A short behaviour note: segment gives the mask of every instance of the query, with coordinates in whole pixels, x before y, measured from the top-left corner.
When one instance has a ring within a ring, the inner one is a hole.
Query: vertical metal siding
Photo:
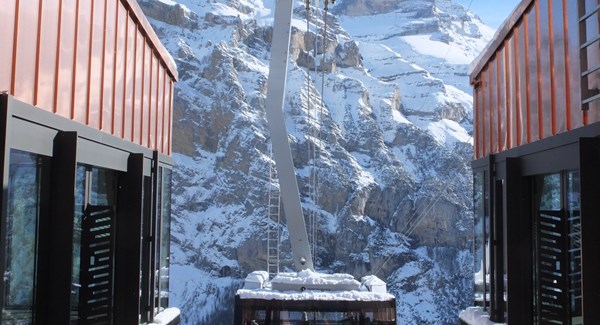
[[[14,84],[14,96],[29,103],[33,103],[36,75],[36,71],[37,37],[39,9],[39,1],[19,1],[17,4],[16,24],[17,32],[15,53],[14,60],[13,80]]]
[[[57,88],[55,102],[56,113],[67,118],[71,118],[72,92],[72,80],[75,43],[75,34],[76,14],[75,12],[77,0],[62,0],[60,28],[59,31],[60,36],[57,78]],[[40,103],[40,107],[44,107]]]
[[[564,21],[563,8],[563,0],[552,0],[550,3],[549,19],[551,20],[551,28],[550,32],[552,48],[551,55],[552,89],[553,96],[552,97],[554,106],[553,123],[553,134],[563,133],[570,129],[567,124],[570,124],[570,114],[568,114],[568,107],[567,103],[568,99],[566,86],[567,82],[566,60],[567,56],[565,50],[565,24],[569,22]]]
[[[581,111],[581,100],[580,96],[581,92],[581,83],[576,81],[580,79],[579,69],[580,65],[579,34],[579,24],[578,5],[577,1],[567,0],[563,0],[567,10],[565,15],[567,22],[565,25],[566,31],[565,30],[568,58],[567,56],[565,66],[569,69],[567,79],[569,82],[567,89],[570,96],[569,102],[571,121],[571,129],[578,128],[584,126],[583,119],[583,115]]]
[[[12,73],[14,60],[13,59],[13,48],[15,32],[14,31],[15,26],[16,8],[16,2],[12,1],[8,1],[0,6],[0,21],[2,21],[4,26],[3,30],[0,34],[0,53],[0,91],[11,91],[12,87]]]
[[[116,46],[115,53],[115,68],[113,78],[113,85],[114,93],[112,106],[113,114],[111,129],[112,129],[112,134],[121,138],[123,137],[123,130],[124,102],[126,78],[126,57],[125,59],[127,43],[127,25],[128,17],[125,8],[119,6],[117,13]]]
[[[172,89],[178,75],[173,62],[152,30],[134,0],[8,0],[0,6],[0,17],[4,28],[0,36],[0,91],[6,91],[20,100],[78,122],[169,155],[171,146]]]
[[[148,147],[148,126],[149,116],[151,105],[150,101],[151,99],[151,90],[153,71],[152,61],[151,57],[150,48],[147,44],[144,44],[144,69],[143,67],[144,73],[142,95],[142,106],[140,122],[139,129],[139,136],[138,140],[143,146]]]
[[[600,50],[594,45],[580,51],[580,45],[584,42],[598,42],[600,19],[598,13],[594,13],[582,23],[584,27],[579,35],[580,12],[577,1],[561,0],[534,0],[524,4],[518,17],[512,17],[512,26],[498,39],[494,40],[494,48],[489,50],[483,61],[478,63],[478,71],[471,75],[474,85],[475,121],[482,125],[475,125],[476,158],[499,152],[568,131],[600,120],[600,100],[591,102],[587,111],[582,109],[581,89],[586,86],[592,94],[597,94],[600,83],[600,70],[593,70],[585,84],[580,82],[582,69],[593,69],[600,65]],[[598,9],[599,0],[585,0],[584,14]]]
[[[505,71],[507,77],[505,78],[506,82],[506,101],[508,109],[507,112],[507,127],[509,131],[507,137],[507,148],[511,148],[516,147],[516,142],[519,136],[518,133],[519,128],[517,121],[518,110],[517,103],[517,92],[516,90],[518,78],[516,78],[516,72],[515,70],[517,66],[515,58],[515,43],[516,37],[514,33],[506,42]]]
[[[506,54],[506,41],[500,50],[496,58],[497,68],[496,75],[497,79],[497,98],[498,124],[497,128],[498,136],[498,151],[503,151],[507,149],[508,136],[509,132],[508,117],[509,108],[507,107],[506,96],[506,78],[507,78],[505,66]]]
[[[132,134],[131,140],[135,143],[139,143],[141,131],[141,122],[143,103],[144,73],[145,63],[144,65],[145,49],[144,43],[145,41],[143,35],[138,31],[136,31],[136,49],[134,73],[135,73],[134,100],[135,99],[133,110],[133,118],[131,122]]]
[[[115,64],[114,60],[116,33],[117,14],[116,10],[117,0],[106,0],[106,21],[104,33],[105,40],[104,45],[103,76],[102,81],[103,87],[102,106],[100,112],[100,129],[108,133],[112,133],[112,126],[113,112],[112,107],[114,92],[113,83]]]
[[[60,1],[52,1],[44,0],[41,13],[41,26],[44,26],[40,30],[40,54],[38,60],[37,101],[34,105],[39,106],[43,103],[45,109],[52,112],[55,112],[54,101],[54,94],[56,91],[55,76],[57,68],[57,60],[58,46],[57,46],[59,31],[59,21]],[[0,63],[7,62],[0,58]]]
[[[154,57],[152,57],[151,91],[151,97],[149,109],[147,132],[144,134],[148,134],[148,148],[155,148],[155,132],[156,106],[158,102],[158,88],[159,72],[158,65]]]
[[[90,45],[89,41],[92,30],[91,28],[92,14],[92,1],[78,1],[77,28],[75,62],[73,92],[74,100],[73,107],[74,107],[72,119],[80,123],[85,124],[87,120],[87,108],[89,103],[88,92],[89,67],[90,55]]]
[[[132,141],[132,126],[131,122],[133,119],[133,109],[135,102],[135,69],[137,52],[135,48],[136,44],[136,31],[134,22],[128,14],[127,19],[127,35],[125,61],[125,88],[123,108],[123,138]]]
[[[165,140],[166,146],[166,151],[170,156],[172,152],[172,135],[173,113],[173,98],[174,82],[171,78],[169,81],[168,93],[169,91],[168,104],[168,116],[165,121],[167,133],[166,131],[167,136]]]
[[[93,3],[93,14],[92,29],[90,42],[91,46],[89,62],[88,93],[89,101],[87,109],[87,119],[86,124],[94,128],[100,129],[99,125],[100,113],[102,102],[102,83],[104,43],[105,10],[106,4],[104,0],[95,0]]]

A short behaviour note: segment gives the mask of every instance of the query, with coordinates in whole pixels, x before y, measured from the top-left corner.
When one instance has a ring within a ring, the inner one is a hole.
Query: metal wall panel
[[[112,129],[112,134],[122,138],[123,134],[124,98],[124,88],[126,81],[126,71],[125,60],[127,41],[127,28],[128,16],[124,7],[119,6],[117,14],[116,44],[115,59],[115,71],[113,79],[114,96],[112,106],[113,110]]]
[[[160,65],[159,74],[159,79],[158,90],[159,94],[157,103],[156,120],[156,127],[155,125],[156,133],[156,145],[155,149],[162,151],[163,131],[164,133],[163,127],[163,123],[165,107],[165,77],[166,77],[165,73],[165,69]]]
[[[517,38],[514,33],[506,42],[506,76],[507,74],[506,83],[507,93],[506,100],[508,109],[507,110],[507,126],[508,130],[507,143],[507,148],[511,148],[515,147],[520,134],[520,126],[517,122],[517,115],[520,114],[517,99],[517,88],[518,80],[516,56],[516,40]]]
[[[505,44],[498,52],[496,57],[497,71],[496,77],[497,97],[498,129],[498,151],[505,151],[508,147],[507,145],[509,132],[508,115],[510,109],[507,105],[506,96],[507,91],[506,86],[506,80],[509,76],[507,74],[506,66],[505,66],[507,50]]]
[[[75,39],[77,43],[75,54],[75,65],[73,81],[73,94],[74,98],[73,105],[74,109],[72,119],[83,124],[87,123],[87,109],[89,101],[88,94],[89,65],[90,57],[90,44],[92,29],[91,30],[92,11],[93,7],[90,1],[80,1],[78,3],[77,26],[76,30],[77,34]]]
[[[5,91],[11,91],[12,87],[13,54],[15,16],[16,18],[15,10],[16,2],[12,1],[8,1],[7,3],[3,3],[0,7],[0,19],[3,23],[3,30],[0,34],[0,53],[0,72],[0,92]]]
[[[153,61],[151,55],[151,48],[146,44],[144,44],[144,69],[144,79],[142,92],[143,96],[142,101],[142,106],[140,122],[141,122],[140,128],[139,139],[141,145],[148,148],[148,137],[149,131],[148,127],[149,119],[149,115],[151,107],[151,86],[153,82]]]
[[[0,7],[0,20],[4,23],[0,37],[0,91],[7,91],[19,100],[116,136],[160,151],[167,154],[170,149],[170,132],[172,100],[172,86],[178,76],[174,62],[154,33],[137,3],[131,0],[7,0]]]
[[[570,90],[566,93],[569,97],[568,105],[570,113],[571,129],[573,129],[584,126],[583,121],[583,115],[581,111],[581,98],[579,94],[581,93],[581,83],[576,81],[580,79],[579,69],[576,68],[580,66],[579,33],[579,24],[578,5],[577,1],[567,0],[563,0],[563,7],[566,7],[565,18],[567,22],[565,25],[567,29],[565,33],[566,45],[568,49],[566,52],[566,64],[565,68],[569,70],[567,78],[568,86],[565,87]]]
[[[55,112],[61,116],[70,117],[71,115],[72,104],[73,66],[75,43],[76,12],[77,0],[62,0],[60,27],[59,34],[60,40],[59,45],[60,49],[59,52],[57,78],[57,85],[55,97]]]
[[[126,43],[125,66],[125,88],[123,108],[123,138],[131,141],[132,137],[133,108],[135,103],[135,63],[137,53],[135,48],[136,44],[136,31],[135,24],[129,14],[127,17],[127,34]]]
[[[113,108],[112,106],[114,93],[114,88],[115,52],[117,13],[117,0],[106,0],[106,24],[104,34],[105,39],[104,46],[104,51],[106,54],[104,57],[103,71],[104,75],[103,82],[103,96],[100,120],[100,129],[108,133],[112,134]]]
[[[581,98],[580,63],[583,68],[600,66],[600,52],[594,44],[580,53],[580,43],[597,39],[600,32],[598,13],[594,14],[583,23],[582,40],[579,34],[579,10],[577,1],[561,0],[533,0],[522,2],[514,17],[508,19],[506,25],[501,27],[500,39],[494,39],[481,60],[475,64],[475,70],[471,74],[471,81],[481,87],[481,98],[477,98],[475,110],[482,115],[474,129],[484,131],[475,133],[477,146],[476,158],[502,151],[568,131],[600,120],[600,100],[591,103],[589,111],[582,111]],[[590,74],[586,85],[594,95],[600,86],[600,70]],[[598,0],[585,0],[588,12],[598,7]]]
[[[481,96],[481,107],[483,124],[482,131],[482,141],[483,145],[481,153],[482,153],[482,157],[488,155],[491,151],[490,147],[491,147],[489,139],[491,131],[491,119],[489,105],[490,107],[490,102],[488,94],[489,90],[489,71],[487,67],[486,69],[481,72],[482,87]]]
[[[168,78],[168,84],[167,88],[168,94],[166,108],[168,114],[163,122],[165,126],[166,134],[163,148],[163,152],[167,154],[167,155],[171,155],[171,147],[172,143],[171,139],[173,139],[173,131],[172,129],[173,123],[170,122],[173,121],[173,88],[175,84],[171,78]]]
[[[106,4],[103,0],[95,0],[93,3],[93,24],[92,28],[90,61],[89,70],[90,68],[89,85],[89,105],[87,109],[88,115],[87,124],[92,127],[100,130],[100,113],[102,105],[103,91],[103,70],[104,44],[104,34]]]
[[[520,135],[516,145],[529,144],[530,124],[529,104],[528,77],[527,50],[526,47],[527,42],[526,33],[526,18],[521,23],[516,32],[517,36],[516,56],[517,56],[516,68],[518,75],[518,87],[517,91],[518,101],[518,106],[520,107],[520,111],[517,117],[518,123],[520,126]]]
[[[141,124],[143,103],[144,93],[143,95],[144,87],[144,77],[146,72],[144,58],[145,60],[145,42],[144,37],[138,30],[136,33],[136,55],[134,71],[135,75],[135,79],[134,96],[135,100],[133,112],[132,127],[132,136],[131,141],[135,143],[141,143]]]
[[[538,74],[538,50],[536,32],[536,26],[537,14],[532,6],[527,16],[527,40],[528,68],[529,72],[528,79],[529,90],[528,90],[530,102],[529,107],[530,124],[529,125],[529,136],[530,142],[535,141],[540,139],[540,126],[539,114],[541,102],[540,96]]]
[[[488,76],[489,103],[488,107],[490,112],[490,127],[489,140],[490,152],[498,152],[498,126],[497,89],[497,56],[494,56],[489,65]]]
[[[17,98],[28,103],[33,103],[34,97],[36,74],[36,61],[38,45],[38,39],[37,35],[39,18],[39,1],[33,1],[19,1],[16,15],[17,27],[16,49],[14,58],[15,62],[14,87],[13,95]]]
[[[570,125],[571,121],[570,114],[567,114],[567,93],[566,82],[567,74],[565,68],[566,57],[565,52],[565,23],[563,15],[563,0],[550,0],[548,4],[549,11],[548,11],[550,23],[550,37],[551,43],[550,69],[552,77],[552,97],[554,105],[554,118],[553,122],[554,130],[553,135],[567,131],[567,121]]]
[[[151,90],[151,98],[149,110],[148,123],[148,148],[156,148],[156,114],[157,108],[159,101],[159,81],[160,77],[159,72],[159,63],[152,56],[152,67]]]
[[[550,55],[552,48],[550,41],[550,35],[549,26],[550,22],[548,18],[548,0],[536,1],[537,18],[538,17],[536,30],[537,34],[538,58],[538,77],[539,87],[538,89],[541,106],[538,112],[539,116],[540,124],[539,134],[540,138],[545,138],[553,135],[553,123],[555,120],[555,110],[551,84],[552,74]]]
[[[54,101],[54,95],[56,91],[56,83],[55,85],[57,66],[57,56],[59,48],[57,44],[59,37],[59,30],[58,32],[59,23],[60,1],[51,1],[45,0],[42,5],[41,20],[40,41],[40,54],[38,58],[37,102],[32,104],[51,112],[55,112]],[[0,62],[5,62],[1,57]]]

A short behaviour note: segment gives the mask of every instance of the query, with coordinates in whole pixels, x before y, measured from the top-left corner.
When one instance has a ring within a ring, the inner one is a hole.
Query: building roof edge
[[[509,34],[513,31],[513,27],[520,21],[525,12],[533,2],[535,0],[522,0],[497,30],[492,39],[482,51],[470,64],[469,69],[470,82],[473,83],[475,78],[477,77],[483,68],[501,45]]]
[[[159,54],[162,59],[168,70],[170,75],[177,81],[178,79],[178,73],[176,64],[173,58],[162,43],[155,32],[136,0],[118,0],[128,8],[130,13],[131,13],[141,26],[143,31],[147,36],[149,42],[153,45],[155,49]]]

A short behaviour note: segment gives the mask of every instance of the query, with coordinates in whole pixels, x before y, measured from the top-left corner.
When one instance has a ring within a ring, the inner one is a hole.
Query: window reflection
[[[82,165],[78,165],[76,172],[75,211],[73,235],[73,245],[72,252],[73,256],[71,294],[71,320],[74,322],[82,318],[82,308],[88,305],[82,303],[83,293],[88,287],[84,281],[96,262],[100,264],[100,260],[95,260],[93,256],[83,256],[93,253],[92,246],[106,245],[104,242],[84,245],[84,236],[90,237],[90,222],[85,223],[83,219],[92,217],[98,213],[90,213],[90,207],[108,207],[110,218],[114,218],[114,209],[116,205],[117,185],[117,173],[111,170]],[[106,227],[107,238],[114,236],[114,228],[107,226],[93,228],[97,232]],[[96,280],[88,280],[89,287],[93,286],[104,285]],[[108,259],[112,260],[114,251],[107,251]],[[108,271],[109,277],[108,281],[112,284],[112,269]],[[88,265],[87,269],[81,266]],[[109,264],[110,269],[113,264]]]
[[[157,313],[168,307],[169,287],[169,270],[170,248],[170,233],[171,211],[171,170],[160,167],[158,173],[158,183],[157,196],[158,200],[157,205],[156,235],[157,239],[156,254],[156,280],[155,294]]]
[[[486,172],[478,172],[474,174],[474,231],[473,255],[474,257],[474,296],[475,304],[487,308],[489,305],[489,286],[490,282],[489,273],[489,210],[488,206],[489,194],[486,190],[487,186]]]
[[[8,196],[7,206],[8,210],[6,229],[6,247],[5,256],[6,269],[4,275],[4,305],[2,311],[3,324],[30,324],[32,320],[37,252],[37,240],[38,224],[41,212],[42,176],[48,173],[50,158],[12,149],[10,153]]]
[[[579,178],[579,171],[569,171],[554,174],[535,176],[534,197],[535,218],[534,227],[534,302],[534,324],[555,323],[571,317],[569,324],[582,324],[581,295],[581,236]]]

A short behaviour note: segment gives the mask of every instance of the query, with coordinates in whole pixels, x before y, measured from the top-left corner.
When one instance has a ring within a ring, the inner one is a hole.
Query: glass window
[[[170,248],[170,232],[171,210],[171,170],[161,167],[158,172],[157,207],[156,236],[157,240],[156,253],[156,280],[155,294],[157,313],[168,307],[169,285],[169,270]]]
[[[567,173],[567,184],[566,209],[569,227],[568,235],[569,247],[568,255],[569,267],[568,271],[569,283],[570,315],[572,315],[572,325],[583,324],[582,313],[582,296],[581,257],[581,222],[580,203],[579,180],[579,171],[571,171]]]
[[[559,173],[537,176],[534,180],[534,270],[533,274],[534,284],[534,324],[551,323],[560,323],[570,316],[570,324],[582,324],[581,297],[581,225],[579,183],[579,171],[567,171]]]
[[[160,305],[161,308],[168,308],[169,277],[170,244],[170,233],[171,211],[171,170],[163,169],[163,177],[162,202],[160,248],[160,294],[161,298]]]
[[[489,196],[487,189],[487,185],[486,172],[476,172],[474,175],[474,191],[473,195],[474,213],[474,240],[473,245],[474,267],[474,296],[475,304],[480,306],[487,307],[489,303],[489,212],[488,204]]]
[[[71,301],[71,320],[75,321],[88,317],[98,317],[101,313],[103,318],[106,313],[98,305],[94,309],[86,308],[89,304],[81,302],[102,299],[103,300],[112,301],[112,273],[114,253],[112,247],[114,232],[114,221],[117,191],[117,173],[111,170],[82,165],[78,165],[76,172],[76,182],[75,215],[73,237],[73,255]],[[98,298],[96,292],[106,293],[106,297]],[[93,277],[89,276],[94,271]]]
[[[2,324],[30,324],[33,319],[33,308],[37,254],[37,242],[38,224],[41,211],[42,193],[48,193],[42,190],[44,177],[48,173],[50,158],[13,149],[10,153],[6,230],[5,263],[6,267],[4,275],[4,305],[2,311]]]

